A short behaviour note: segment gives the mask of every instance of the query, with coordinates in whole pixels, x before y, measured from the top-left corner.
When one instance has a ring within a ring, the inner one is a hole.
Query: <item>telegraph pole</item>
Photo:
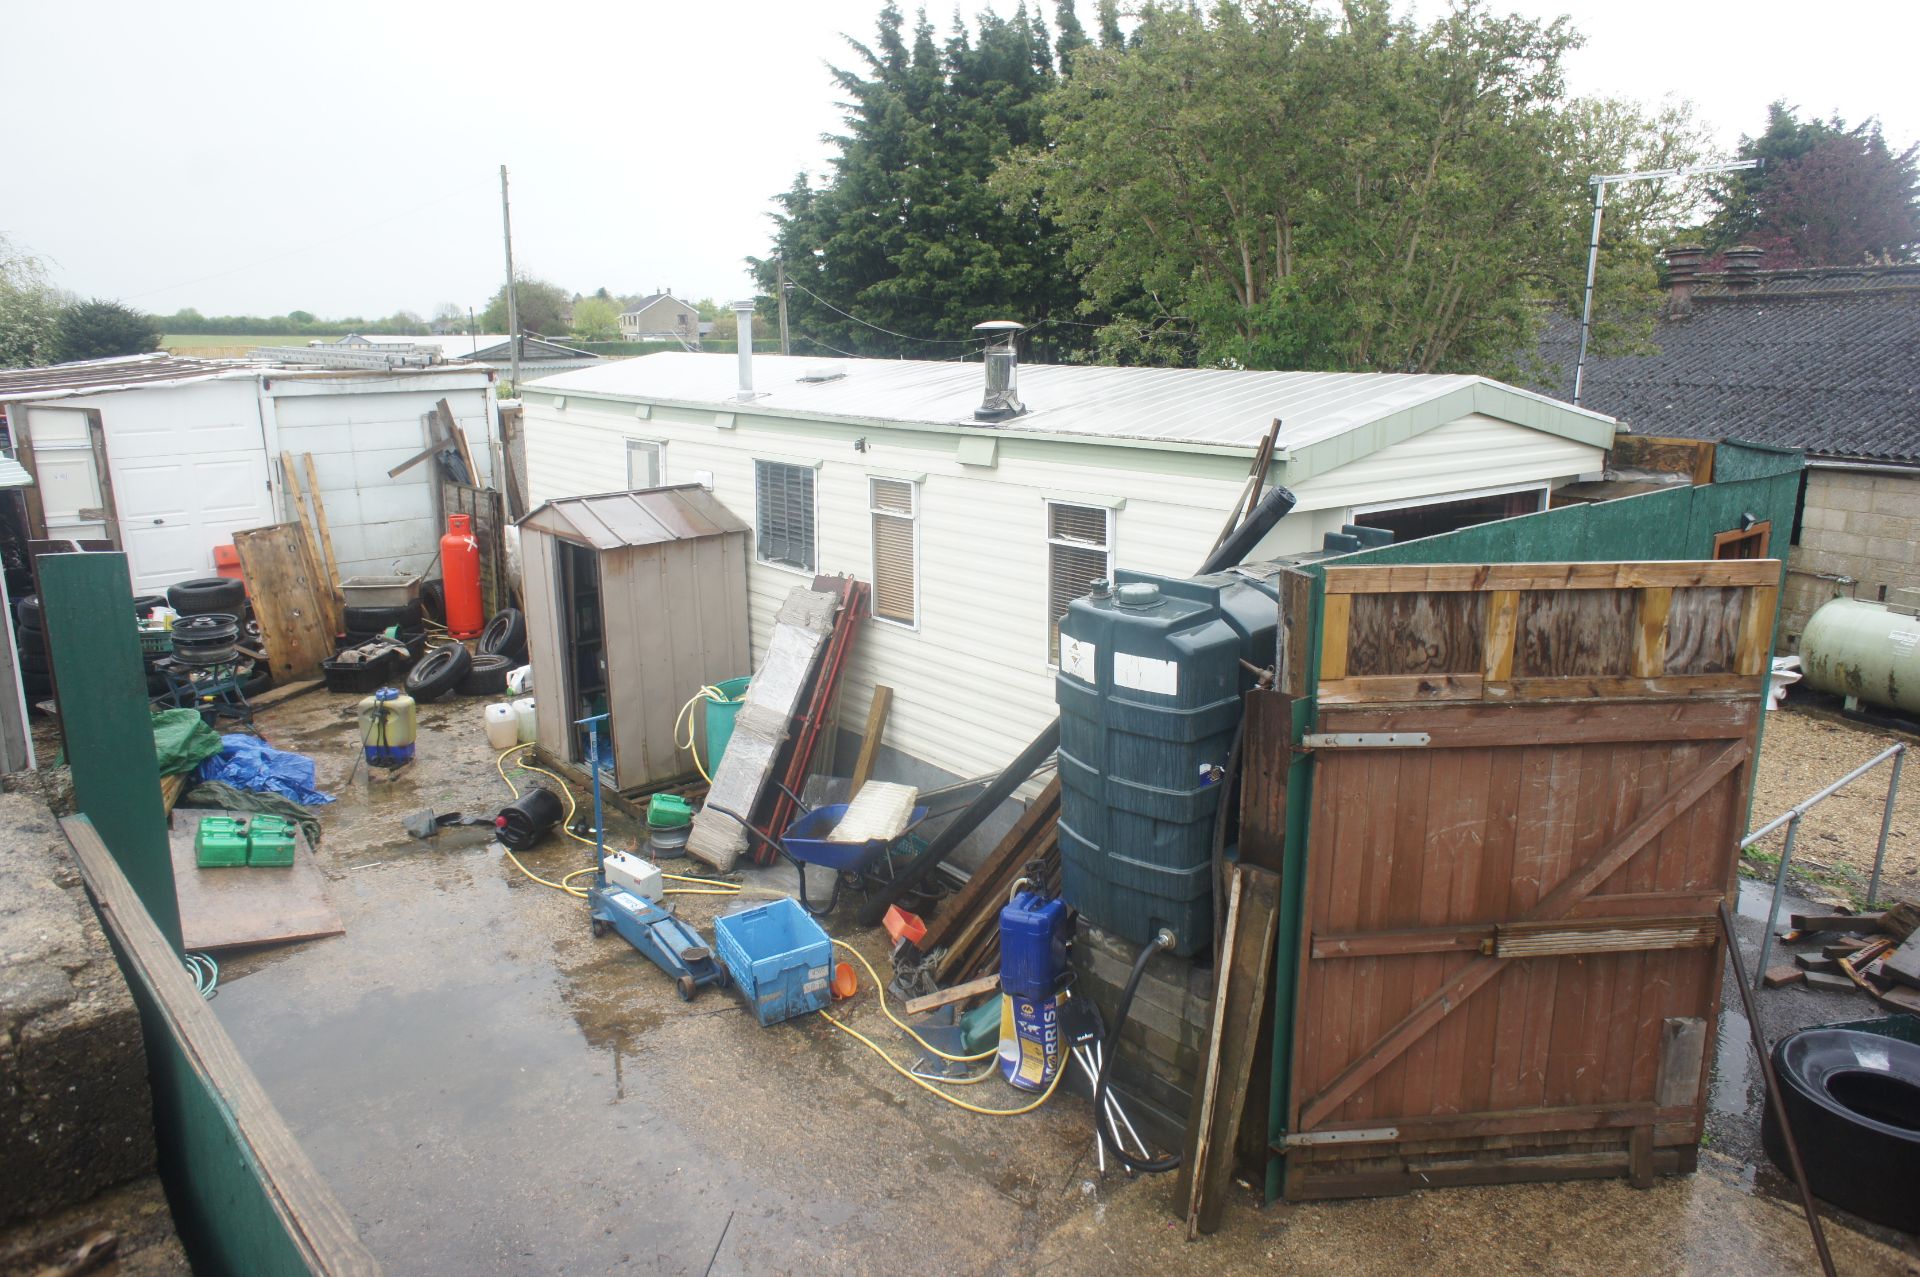
[[[515,397],[520,393],[519,381],[521,342],[517,311],[516,287],[512,253],[507,167],[503,164],[500,168],[504,246],[507,276],[506,293],[508,312],[510,347],[510,377]]]
[[[1727,163],[1689,166],[1624,174],[1596,175],[1588,179],[1594,190],[1594,211],[1585,284],[1580,340],[1572,402],[1576,406],[1580,404],[1591,332],[1596,273],[1602,220],[1608,186],[1638,181],[1659,180],[1759,168],[1764,161],[1757,159]]]
[[[776,256],[776,291],[780,345],[780,352],[783,356],[790,355],[790,341],[788,323],[787,285],[784,272],[784,255]]]

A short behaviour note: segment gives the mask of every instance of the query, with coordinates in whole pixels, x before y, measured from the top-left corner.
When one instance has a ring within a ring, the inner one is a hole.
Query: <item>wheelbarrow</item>
[[[831,804],[807,810],[782,833],[779,840],[780,850],[795,862],[799,880],[798,899],[804,909],[816,916],[827,916],[836,906],[843,887],[850,885],[869,890],[889,879],[893,848],[927,817],[928,809],[924,806],[913,807],[907,826],[893,839],[858,842],[829,842],[828,837],[847,812],[848,804]],[[837,871],[830,898],[823,908],[815,909],[808,900],[805,866],[812,863]]]

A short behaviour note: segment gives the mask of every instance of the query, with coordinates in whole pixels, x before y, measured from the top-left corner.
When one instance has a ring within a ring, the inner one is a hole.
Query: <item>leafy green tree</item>
[[[1744,242],[1766,249],[1768,266],[1817,265],[1856,265],[1865,260],[1908,261],[1920,250],[1920,145],[1897,153],[1887,143],[1877,120],[1850,127],[1837,116],[1827,121],[1798,119],[1795,109],[1778,100],[1769,106],[1768,126],[1758,137],[1742,137],[1740,157],[1762,159],[1762,168],[1726,175],[1715,194],[1718,209],[1708,228],[1709,242],[1718,249]]]
[[[163,334],[156,317],[132,309],[116,302],[96,299],[72,305],[60,313],[57,325],[56,350],[59,361],[64,362],[148,353],[158,349]]]
[[[60,302],[47,283],[44,267],[38,258],[13,246],[4,236],[0,236],[0,368],[34,367],[53,362],[56,358]]]
[[[522,333],[561,335],[569,330],[570,295],[558,285],[523,274],[516,279],[515,298]],[[481,317],[481,327],[489,333],[507,333],[509,324],[506,289],[503,284],[489,302]]]
[[[1146,6],[1128,40],[1078,52],[1073,73],[1051,96],[1046,140],[1004,165],[995,185],[1004,192],[1039,190],[1041,210],[1069,230],[1092,308],[1114,317],[1099,333],[1104,355],[1121,361],[1219,363],[1246,367],[1512,373],[1538,322],[1538,299],[1573,294],[1583,272],[1588,173],[1615,169],[1627,155],[1693,159],[1698,139],[1685,115],[1655,116],[1616,104],[1568,102],[1560,64],[1579,39],[1566,24],[1494,15],[1464,0],[1425,27],[1394,15],[1389,0],[1350,0],[1335,12],[1300,3]],[[1649,262],[1660,201],[1639,195],[1608,214],[1609,265],[1632,253]],[[1627,274],[1605,271],[1603,302],[1651,294],[1650,264]]]
[[[802,175],[776,199],[774,254],[751,262],[771,318],[777,256],[785,260],[795,350],[957,359],[978,347],[970,327],[981,320],[1014,318],[1041,326],[1033,339],[1037,354],[1057,356],[1086,345],[1089,329],[1047,321],[1072,317],[1082,297],[1066,261],[1067,239],[1042,213],[1031,192],[997,193],[986,182],[1000,160],[1018,148],[1042,143],[1042,98],[1059,82],[1046,26],[1022,4],[1010,19],[982,12],[975,32],[958,23],[941,43],[923,14],[909,31],[898,8],[889,3],[881,12],[873,44],[847,39],[857,65],[833,72],[846,103],[845,132],[836,137],[830,180],[818,187]],[[1070,58],[1084,46],[1083,32],[1068,48]]]
[[[574,303],[572,318],[572,335],[583,340],[594,341],[616,340],[619,335],[619,309],[611,299],[598,296],[591,296]]]
[[[287,319],[298,324],[311,324],[315,322],[315,317],[313,313],[301,310],[288,311]]]

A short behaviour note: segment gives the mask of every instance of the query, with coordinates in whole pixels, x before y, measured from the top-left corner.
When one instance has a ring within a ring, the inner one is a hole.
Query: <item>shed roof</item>
[[[1757,271],[1747,292],[1728,291],[1724,272],[1703,273],[1694,289],[1690,313],[1663,315],[1654,329],[1651,352],[1588,359],[1582,395],[1589,404],[1615,414],[1636,433],[1720,440],[1725,437],[1804,450],[1816,457],[1916,464],[1920,455],[1920,266]],[[1570,394],[1580,335],[1577,318],[1557,313],[1546,325],[1538,349],[1541,390]]]
[[[16,459],[0,454],[0,489],[9,489],[33,486],[33,480],[30,474]]]
[[[323,384],[342,391],[379,390],[392,381],[489,371],[485,365],[453,363],[411,368],[358,368],[292,367],[265,360],[206,359],[157,353],[68,363],[39,368],[0,370],[0,402],[48,400],[142,389],[158,389],[198,382],[269,377],[277,384]]]
[[[1283,422],[1277,446],[1285,453],[1332,440],[1368,425],[1412,414],[1444,420],[1477,411],[1605,447],[1611,443],[1613,419],[1481,377],[1460,375],[1250,371],[1023,364],[1018,371],[1018,392],[1027,412],[991,427],[972,416],[982,399],[983,375],[980,363],[754,356],[751,402],[735,399],[735,354],[665,352],[543,378],[527,387],[528,392],[579,393],[634,401],[878,425],[921,423],[1094,440],[1140,440],[1202,448],[1253,450],[1276,416]]]
[[[522,518],[517,525],[582,542],[599,551],[644,546],[749,531],[748,526],[697,483],[559,499],[546,502]]]

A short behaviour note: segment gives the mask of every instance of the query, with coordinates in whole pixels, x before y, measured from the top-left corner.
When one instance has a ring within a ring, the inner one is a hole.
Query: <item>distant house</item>
[[[523,382],[552,373],[587,367],[602,362],[602,357],[594,353],[568,346],[534,334],[523,334],[519,337],[521,376]],[[455,362],[488,364],[498,369],[510,368],[513,353],[512,338],[482,339],[491,342],[470,353],[450,349],[446,357]]]
[[[1588,360],[1580,406],[1616,417],[1633,434],[1715,440],[1724,438],[1805,450],[1807,464],[1800,508],[1793,528],[1768,528],[1767,554],[1786,557],[1790,568],[1777,631],[1780,649],[1793,652],[1810,613],[1833,596],[1880,600],[1920,582],[1920,266],[1755,270],[1752,252],[1733,250],[1723,271],[1703,271],[1703,250],[1678,246],[1667,251],[1669,294],[1654,334],[1655,353]],[[1551,371],[1536,386],[1545,393],[1570,398],[1578,343],[1578,321],[1564,316],[1552,322],[1539,351]]]
[[[619,322],[623,341],[678,340],[689,348],[698,349],[701,335],[710,327],[703,323],[694,307],[663,292],[644,298],[632,309],[621,314]]]

